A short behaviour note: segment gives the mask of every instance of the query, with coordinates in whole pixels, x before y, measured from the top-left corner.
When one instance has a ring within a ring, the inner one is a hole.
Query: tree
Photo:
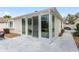
[[[73,33],[73,36],[79,36],[79,23],[77,24],[76,25],[76,32]]]
[[[75,22],[73,21],[77,20],[78,17],[79,19],[79,13],[77,13],[74,15],[68,14],[66,18],[66,19],[68,22],[68,24],[74,24]]]
[[[79,14],[78,12],[75,16],[75,17],[79,18]]]
[[[12,18],[11,17],[10,15],[4,15],[3,18],[8,19]]]
[[[74,36],[79,36],[79,22],[76,26],[76,32],[73,33]]]
[[[76,15],[67,14],[69,15],[66,17],[66,21],[67,20],[69,24],[74,24],[74,22],[77,18]]]
[[[79,31],[79,22],[76,26],[77,30],[78,33]]]

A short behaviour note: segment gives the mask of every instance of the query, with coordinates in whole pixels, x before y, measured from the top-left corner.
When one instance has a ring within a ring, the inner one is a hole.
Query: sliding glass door
[[[41,34],[39,34],[39,31],[38,31],[39,29],[38,28],[39,26],[38,26],[39,22],[38,22],[38,16],[33,16],[34,17],[28,18],[28,35],[33,36],[33,37],[38,37],[38,36],[41,35],[41,37],[43,37],[43,38],[49,38],[49,14],[46,14],[46,15],[41,15],[41,19],[40,20],[41,20],[41,25],[40,26],[41,26]],[[52,15],[52,19],[51,19],[52,24],[51,24],[52,25],[52,29],[51,30],[53,30],[51,32],[52,33],[52,37],[54,37],[55,33],[54,32],[55,32],[55,20],[54,19],[55,18],[54,15]],[[38,34],[39,34],[39,35]]]
[[[28,35],[30,35],[34,37],[38,37],[38,16],[35,16],[31,18],[28,18]]]
[[[47,38],[49,38],[49,15],[48,14],[46,15],[42,15],[41,18],[41,36]]]
[[[32,27],[33,27],[32,24],[32,18],[28,18],[28,35],[32,35],[33,32]]]
[[[33,35],[34,37],[38,37],[38,16],[34,16],[33,19]]]

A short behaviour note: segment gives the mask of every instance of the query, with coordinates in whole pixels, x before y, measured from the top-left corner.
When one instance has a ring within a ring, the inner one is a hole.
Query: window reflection
[[[32,19],[30,18],[28,18],[28,35],[32,35]]]
[[[42,37],[50,38],[49,37],[49,15],[48,14],[46,15],[42,15],[41,18],[41,33]]]

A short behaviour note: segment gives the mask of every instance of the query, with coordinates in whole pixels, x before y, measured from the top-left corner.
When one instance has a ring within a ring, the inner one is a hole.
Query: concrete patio
[[[59,51],[66,52],[78,52],[78,49],[72,36],[70,32],[65,32],[62,37],[59,37],[55,40],[54,41],[51,45],[52,51],[58,51],[61,52]]]
[[[32,37],[21,36],[14,38],[10,40],[9,39],[5,40],[1,40],[0,43],[0,51],[3,52],[78,52],[78,50],[72,36],[69,32],[65,32],[62,37],[57,37],[53,38],[53,40],[44,39],[30,38]]]

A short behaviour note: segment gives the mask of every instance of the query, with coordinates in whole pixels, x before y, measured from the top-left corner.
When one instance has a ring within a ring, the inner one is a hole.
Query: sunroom
[[[49,38],[50,39],[56,36],[59,36],[57,35],[61,32],[62,26],[62,17],[61,16],[56,9],[57,8],[47,8],[49,9],[38,11],[36,11],[32,13],[25,15],[24,15],[17,17],[13,18],[14,20],[14,32],[19,33],[23,35],[25,35],[31,37],[44,38]]]

